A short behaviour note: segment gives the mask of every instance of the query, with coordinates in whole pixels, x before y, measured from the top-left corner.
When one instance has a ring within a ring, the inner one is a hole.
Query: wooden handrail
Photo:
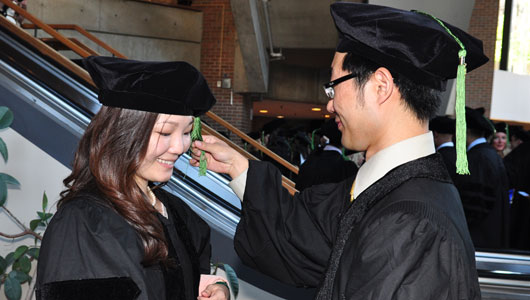
[[[0,0],[0,1],[11,8],[17,13],[34,24],[39,27],[47,33],[58,40],[73,51],[79,55],[84,58],[90,56],[90,53],[80,47],[62,35],[46,24],[36,18],[25,10],[15,4],[9,0]]]
[[[285,167],[294,173],[298,175],[299,168],[293,165],[286,160],[281,157],[267,148],[260,144],[237,128],[230,124],[214,113],[209,111],[205,114],[224,127],[233,132],[238,136],[270,157],[277,161]]]
[[[57,62],[69,71],[76,75],[91,85],[95,86],[88,72],[61,54],[51,47],[40,40],[35,38],[30,34],[21,28],[15,25],[9,21],[4,17],[0,15],[0,25],[16,35],[25,42],[37,50],[44,57],[48,57],[52,60]]]
[[[64,66],[75,74],[79,76],[88,83],[95,87],[94,83],[86,70],[83,69],[38,39],[32,36],[21,28],[8,21],[5,17],[1,16],[0,23],[11,31],[16,33],[27,42],[34,47],[44,55],[50,57]],[[278,155],[254,140],[243,132],[212,112],[206,112],[207,115],[222,126],[233,132],[238,136],[262,152],[269,156],[294,173],[298,174],[299,169]],[[5,4],[12,8],[26,19],[30,21],[55,38],[69,48],[84,58],[90,56],[90,53],[80,47],[53,29],[52,27],[45,24],[8,0],[0,0],[0,2]],[[226,142],[239,152],[244,154],[248,159],[258,159],[249,154],[240,147],[203,123],[204,127],[209,128],[209,133],[215,135]],[[293,182],[284,176],[282,176],[282,184],[292,195],[297,191]],[[120,54],[124,59],[126,57]]]
[[[70,50],[55,38],[40,38],[40,40],[49,45],[53,48],[57,50]],[[95,51],[87,46],[77,39],[75,38],[67,38],[88,52],[92,55],[96,56],[100,56],[100,54]]]
[[[56,30],[74,30],[78,32],[86,37],[95,43],[99,46],[111,53],[115,56],[121,58],[126,58],[126,56],[116,50],[105,43],[89,32],[77,25],[73,24],[49,24],[47,25]],[[27,23],[21,25],[25,29],[38,29],[38,25],[32,24]]]

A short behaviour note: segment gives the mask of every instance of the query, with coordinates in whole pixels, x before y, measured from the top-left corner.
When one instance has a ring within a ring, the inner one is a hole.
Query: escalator
[[[100,108],[96,92],[90,84],[50,57],[42,55],[32,47],[5,28],[0,27],[0,105],[7,106],[14,112],[15,118],[11,127],[26,139],[30,141],[63,165],[69,168],[79,140],[91,118]],[[279,298],[292,299],[312,299],[315,290],[290,287],[270,278],[242,265],[233,248],[232,240],[240,215],[240,201],[228,186],[228,179],[216,173],[208,172],[206,176],[198,176],[198,170],[187,163],[189,157],[184,155],[176,162],[174,172],[170,181],[164,188],[183,199],[194,211],[210,225],[212,232],[213,261],[230,264],[236,271],[241,281],[257,288],[252,299],[271,299],[271,294]],[[528,299],[530,292],[530,256],[520,253],[499,253],[477,252],[476,256],[483,299]],[[57,178],[58,183],[63,178]]]

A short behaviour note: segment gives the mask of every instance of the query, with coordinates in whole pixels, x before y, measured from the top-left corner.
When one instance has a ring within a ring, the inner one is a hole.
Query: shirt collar
[[[436,152],[437,151],[442,148],[449,147],[454,147],[454,143],[451,141],[449,142],[447,142],[440,145],[436,148]]]
[[[479,138],[475,140],[467,147],[467,151],[468,151],[475,146],[479,144],[486,143],[487,141],[484,137],[480,137],[482,138]]]
[[[429,132],[401,141],[381,150],[374,155],[362,165],[358,172],[355,180],[354,193],[354,198],[357,198],[361,193],[396,167],[416,159],[430,155],[435,153],[433,136],[431,130]]]
[[[336,151],[340,153],[342,156],[342,150],[332,145],[329,144],[325,146],[323,150],[326,151]]]

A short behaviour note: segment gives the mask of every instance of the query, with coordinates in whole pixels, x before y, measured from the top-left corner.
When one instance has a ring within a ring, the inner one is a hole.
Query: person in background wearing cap
[[[508,247],[509,235],[509,215],[508,182],[505,168],[502,159],[491,145],[487,143],[487,137],[493,134],[493,127],[491,122],[484,117],[484,108],[473,109],[466,107],[467,135],[467,153],[470,175],[457,175],[455,179],[455,185],[460,193],[469,229],[474,244],[476,248],[499,249]]]
[[[437,116],[429,122],[429,129],[433,132],[434,144],[437,152],[441,154],[450,176],[453,180],[456,175],[456,150],[453,142],[455,131],[455,120],[450,118],[447,116]]]
[[[208,167],[212,170],[229,174],[234,179],[230,184],[242,201],[241,217],[234,239],[235,250],[246,264],[280,280],[293,285],[318,287],[316,299],[477,299],[481,297],[475,263],[475,254],[459,196],[439,154],[435,153],[432,133],[428,129],[428,123],[439,107],[439,94],[445,87],[447,79],[462,76],[464,57],[469,71],[488,61],[483,52],[481,42],[459,29],[422,13],[366,4],[338,2],[331,5],[331,13],[341,38],[332,64],[331,81],[324,86],[330,99],[326,108],[337,115],[335,119],[342,134],[342,144],[349,149],[366,152],[366,161],[360,168],[356,176],[335,184],[319,185],[291,196],[281,185],[280,173],[271,164],[248,160],[211,136],[194,143],[192,164],[197,165],[197,154],[202,150],[207,151]],[[457,119],[461,111],[464,107],[457,106]]]
[[[498,155],[502,158],[504,158],[508,139],[507,132],[507,124],[503,122],[499,122],[499,123],[494,124],[495,130],[492,137],[491,142],[492,147],[496,150]]]
[[[336,183],[356,175],[358,169],[353,161],[345,160],[341,148],[341,133],[338,129],[337,125],[334,120],[328,120],[322,125],[320,132],[323,136],[328,137],[329,143],[322,148],[317,149],[311,154],[300,168],[296,182],[295,188],[300,191],[315,185],[326,183]]]
[[[80,141],[73,163],[72,172],[64,181],[66,188],[61,194],[57,210],[44,235],[39,255],[36,288],[37,299],[111,299],[115,300],[152,299],[229,299],[227,283],[217,276],[205,275],[210,273],[210,228],[183,201],[155,185],[164,183],[170,179],[175,161],[190,147],[192,128],[196,129],[193,117],[205,113],[214,105],[215,99],[200,72],[186,62],[143,62],[107,57],[89,57],[83,61],[99,91],[98,99],[104,105],[93,118]]]

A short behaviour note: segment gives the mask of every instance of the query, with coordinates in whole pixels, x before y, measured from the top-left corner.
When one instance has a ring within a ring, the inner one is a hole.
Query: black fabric
[[[159,189],[155,191],[158,198],[166,205],[169,219],[159,216],[166,235],[170,259],[168,263],[149,266],[142,265],[144,247],[141,240],[135,229],[111,208],[94,192],[85,193],[61,206],[53,218],[44,235],[38,264],[36,289],[40,292],[46,284],[74,280],[89,280],[113,277],[123,277],[130,278],[137,285],[140,293],[136,299],[147,300],[185,299],[190,300],[197,298],[200,272],[209,273],[209,266],[211,251],[209,240],[209,226],[199,217],[181,200],[166,192]],[[48,300],[44,296],[39,299]]]
[[[180,61],[172,62],[147,62],[130,60],[112,57],[91,56],[83,60],[84,65],[99,90],[98,98],[102,105],[160,113],[197,116],[206,112],[214,105],[216,101],[207,84],[206,80],[198,70],[188,63]]]
[[[106,300],[110,299],[117,300],[135,300],[140,293],[138,287],[131,278],[103,278],[99,279],[71,280],[44,284],[40,289],[36,291],[36,299],[63,300]]]
[[[492,134],[494,130],[494,126],[484,115],[485,110],[481,107],[482,108],[473,109],[466,106],[466,123],[467,127],[484,133],[485,138],[486,137]]]
[[[308,157],[304,163],[300,167],[296,182],[295,188],[300,191],[312,186],[325,183],[336,183],[344,180],[349,177],[354,177],[357,173],[358,169],[354,162],[344,160],[341,154],[336,151],[332,150],[325,151],[321,149],[318,149]]]
[[[510,152],[504,159],[504,162],[509,180],[509,187],[521,191],[523,191],[530,194],[530,142],[523,142],[523,143]]]
[[[455,147],[450,146],[452,147],[443,147],[437,150],[437,152],[441,155],[448,172],[453,182],[454,182],[456,175],[457,175],[456,170],[456,151]]]
[[[320,286],[320,299],[480,299],[480,293],[475,265],[473,245],[469,236],[463,211],[457,190],[453,186],[439,155],[433,155],[404,164],[395,169],[365,191],[350,205],[349,194],[353,178],[337,183],[314,186],[292,197],[281,186],[279,172],[267,163],[251,161],[248,172],[241,219],[234,239],[236,251],[244,263],[286,283],[302,286]]]
[[[493,148],[487,143],[481,143],[470,149],[467,153],[468,163],[470,175],[457,175],[455,178],[455,184],[460,194],[465,212],[469,230],[474,243],[475,247],[480,248],[499,249],[508,247],[509,231],[509,214],[508,181],[505,168],[502,160]]]
[[[460,47],[457,42],[452,38],[440,24],[430,17],[419,13],[406,11],[394,8],[368,4],[340,2],[331,4],[331,14],[339,32],[340,38],[337,48],[337,52],[353,52],[363,57],[404,75],[415,82],[439,90],[445,90],[446,80],[456,77],[459,60],[458,54]],[[488,59],[483,52],[482,42],[456,27],[444,22],[447,27],[457,36],[464,45],[467,51],[466,62],[468,72],[486,63]]]

